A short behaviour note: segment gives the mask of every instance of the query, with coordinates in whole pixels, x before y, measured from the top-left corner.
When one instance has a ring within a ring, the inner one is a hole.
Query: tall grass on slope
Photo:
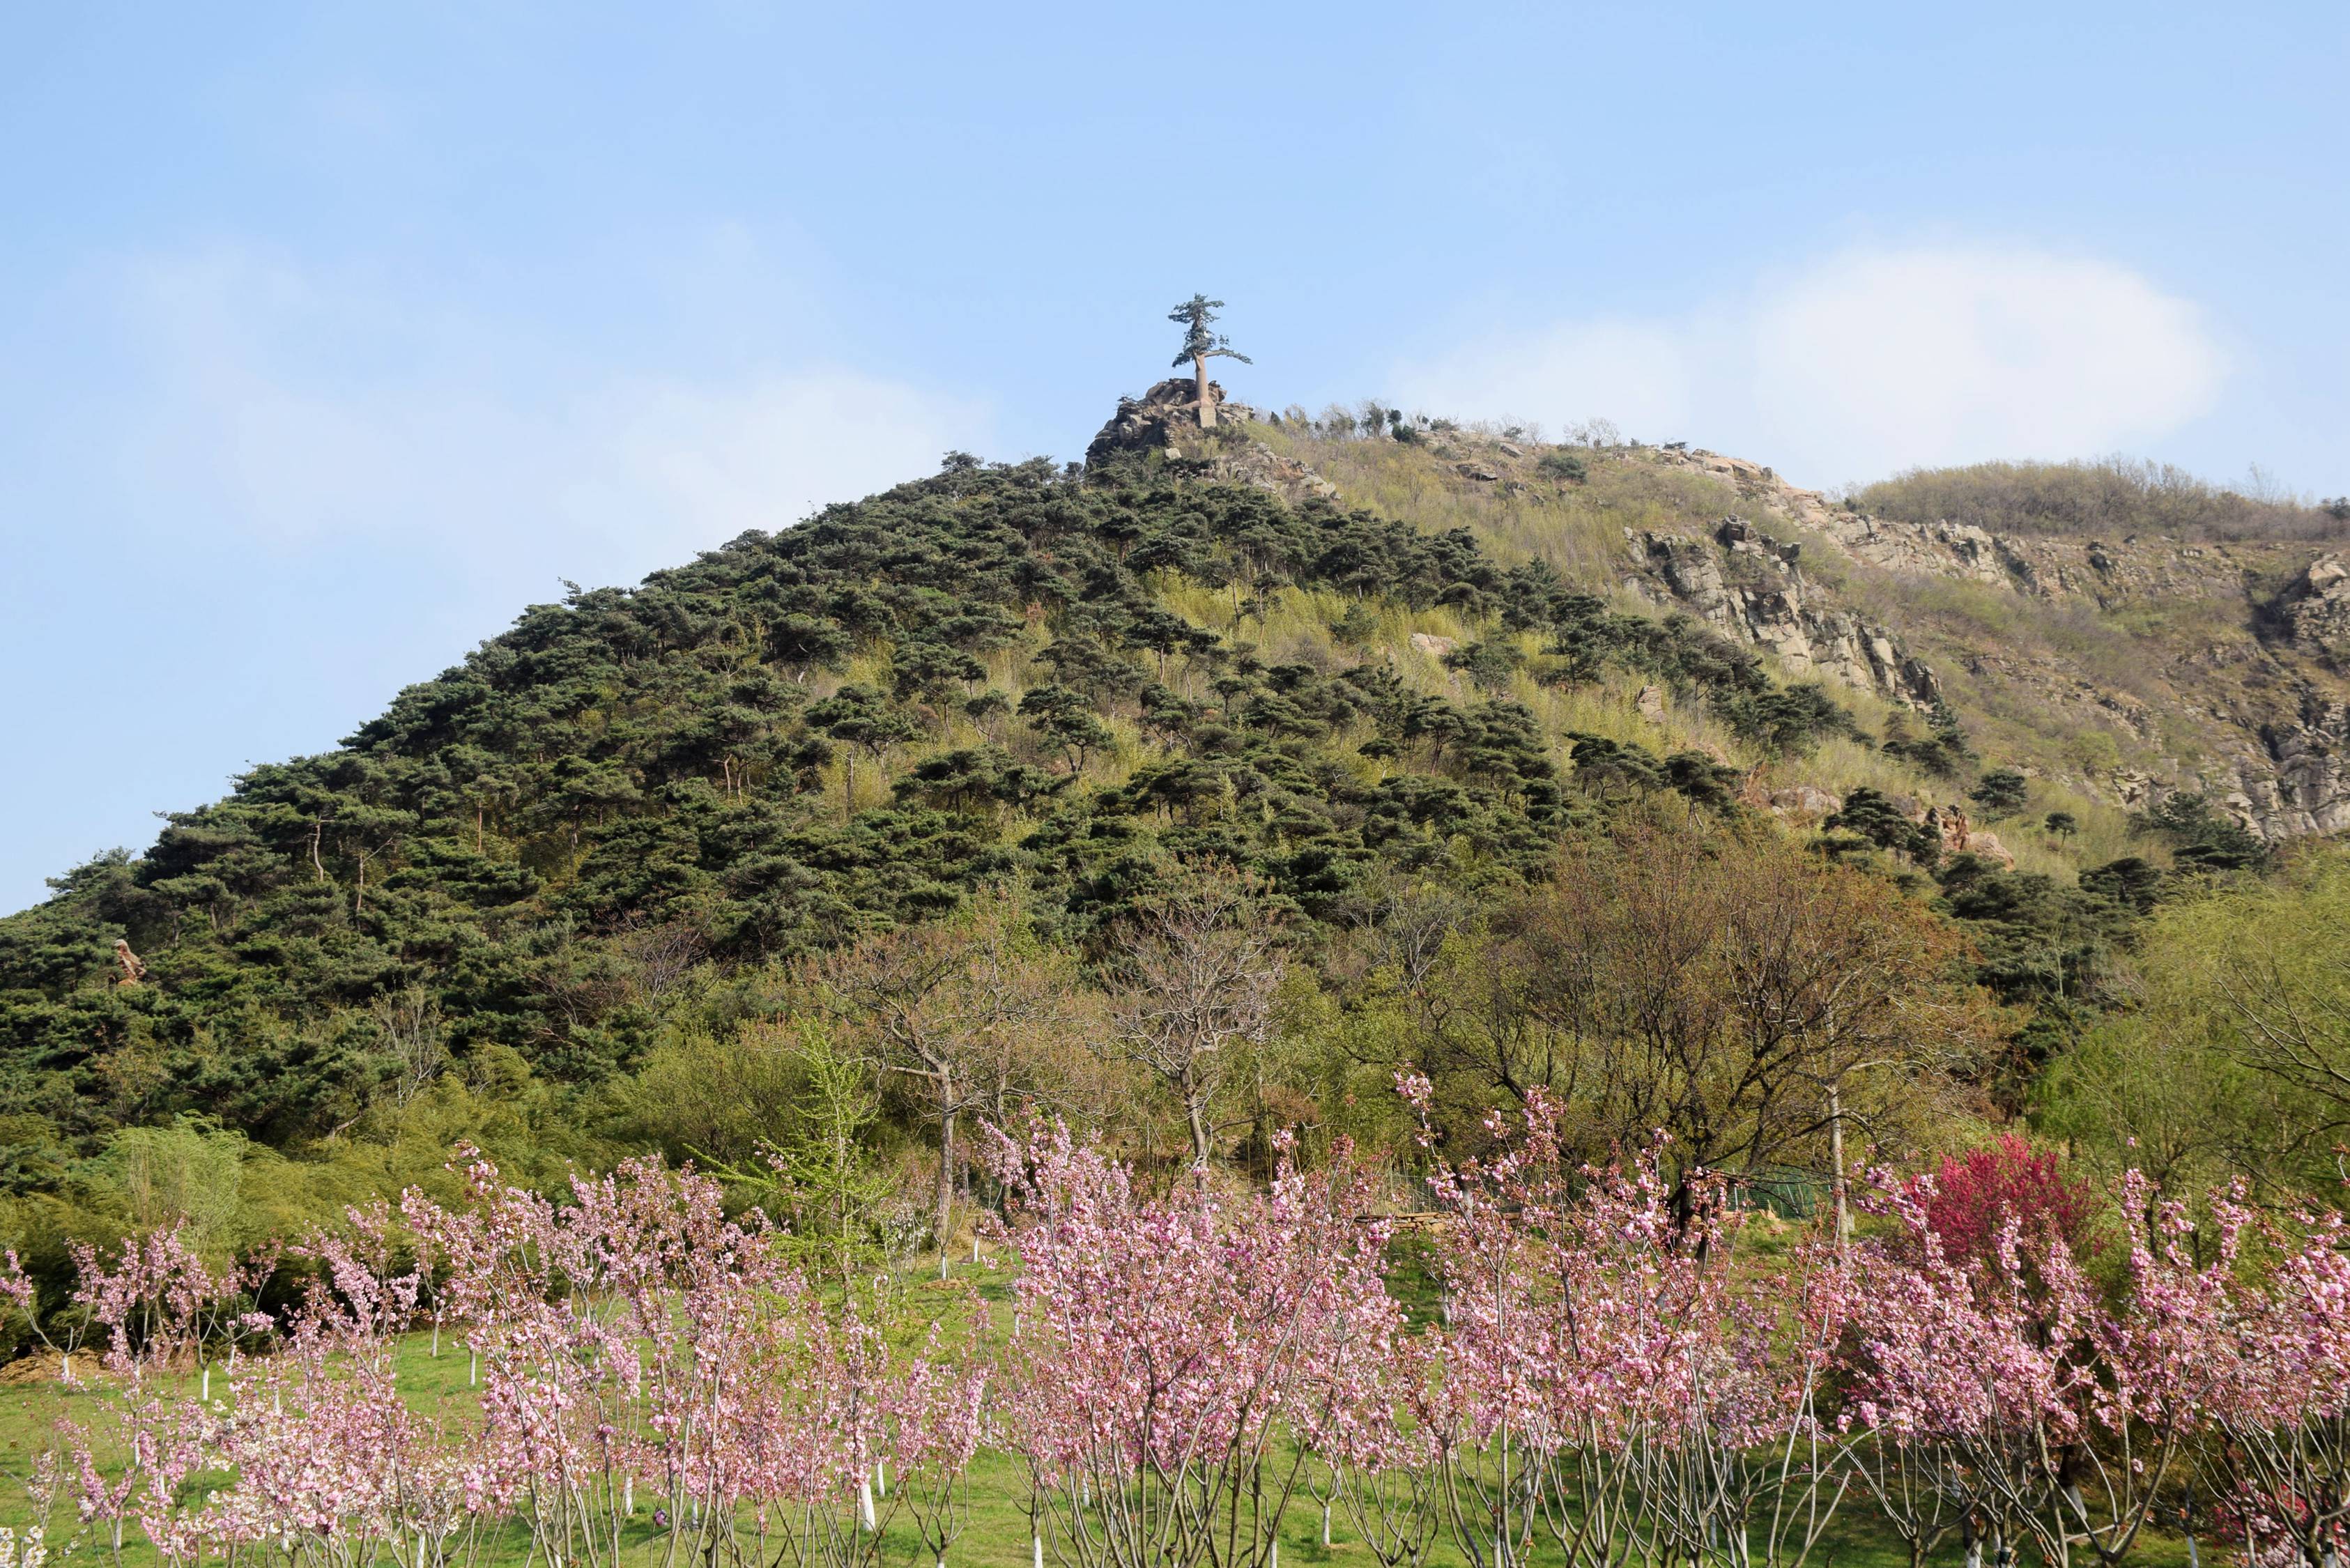
[[[2220,540],[2328,539],[2350,537],[2350,509],[2338,503],[2319,505],[2277,492],[2258,478],[2245,491],[2216,485],[2171,465],[2117,457],[2064,462],[1994,462],[1946,469],[1915,469],[1864,488],[1853,498],[1860,510],[1918,524],[1943,521],[1977,525],[1994,532],[2074,535],[2154,533],[2184,538]]]

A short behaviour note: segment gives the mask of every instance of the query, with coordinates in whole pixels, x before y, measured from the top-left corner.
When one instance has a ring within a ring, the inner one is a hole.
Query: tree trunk
[[[1836,1246],[1841,1251],[1846,1247],[1851,1231],[1848,1206],[1844,1140],[1840,1102],[1840,1085],[1832,1083],[1829,1089],[1829,1100]]]
[[[1206,1096],[1196,1090],[1186,1091],[1184,1098],[1196,1163],[1203,1167],[1209,1163],[1211,1155],[1210,1135],[1206,1120]]]
[[[952,1193],[952,1163],[957,1114],[950,1110],[941,1119],[941,1146],[937,1180],[935,1232],[940,1252],[940,1274],[942,1279],[948,1275]]]
[[[1211,400],[1209,373],[1205,355],[1195,356],[1196,379],[1200,423],[1202,430],[1215,427],[1215,410]]]

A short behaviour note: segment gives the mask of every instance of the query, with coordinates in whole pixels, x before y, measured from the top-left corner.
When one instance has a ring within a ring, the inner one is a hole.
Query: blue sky
[[[1257,361],[1225,377],[1236,395],[1277,406],[1378,395],[1435,410],[1564,423],[1601,414],[1646,440],[1690,439],[1830,484],[1924,462],[2129,452],[2314,494],[2350,493],[2347,131],[2350,13],[2341,6],[1179,6],[507,5],[16,7],[0,25],[0,909],[42,897],[42,879],[218,794],[247,763],[320,749],[568,579],[613,583],[929,468],[951,444],[1000,457],[1076,455],[1115,397],[1164,372],[1171,302],[1201,288],[1231,302],[1224,325]]]

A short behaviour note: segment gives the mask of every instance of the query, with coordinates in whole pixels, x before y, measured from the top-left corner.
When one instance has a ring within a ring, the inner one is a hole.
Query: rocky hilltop
[[[1642,575],[1695,612],[1786,658],[1856,684],[1888,685],[1889,671],[1911,695],[1950,695],[1959,712],[2029,732],[2068,783],[2135,809],[2184,790],[2203,793],[2271,841],[2350,826],[2350,687],[2340,657],[2350,646],[2350,562],[2340,550],[2303,542],[2202,542],[2147,534],[2079,539],[1877,517],[1787,484],[1761,465],[1701,451],[1656,452],[1644,460],[1697,469],[1734,488],[1748,515],[1725,517],[1713,542],[1632,540]],[[1785,580],[1784,588],[1717,604],[1708,566],[1745,551]],[[1877,608],[1886,623],[1861,659],[1833,634],[1820,659],[1816,627],[1868,626],[1838,607],[1857,598]],[[1838,568],[1835,587],[1804,580],[1789,546],[1758,544],[1758,525],[1773,525]],[[1960,584],[1991,603],[1936,592]],[[2112,741],[2111,759],[2097,755],[2096,736]],[[2025,636],[2002,638],[2002,624],[2017,624]]]
[[[1180,378],[1159,381],[1139,399],[1121,398],[1114,413],[1087,446],[1086,462],[1095,468],[1125,455],[1155,457],[1197,477],[1248,484],[1293,501],[1339,499],[1337,488],[1302,462],[1277,454],[1252,433],[1250,427],[1263,424],[1266,416],[1252,406],[1225,400],[1222,386],[1211,380],[1208,392],[1222,423],[1212,430],[1201,427],[1195,382]]]
[[[2350,826],[2350,554],[2338,540],[2191,538],[2150,528],[2087,537],[1887,517],[1788,483],[1763,463],[1687,446],[1565,447],[1437,421],[1409,429],[1381,462],[1414,465],[1416,486],[1457,492],[1488,515],[1534,519],[1506,530],[1530,553],[1544,556],[1542,513],[1575,502],[1565,463],[1699,483],[1683,493],[1718,501],[1715,512],[1623,527],[1615,566],[1599,577],[1587,559],[1573,564],[1585,585],[1690,616],[1767,656],[1788,679],[1827,679],[1908,707],[1948,711],[2024,770],[2132,810],[2182,792],[2198,792],[2270,841]],[[1191,382],[1170,379],[1120,404],[1087,452],[1090,463],[1148,452],[1203,475],[1252,484],[1295,501],[1315,496],[1378,508],[1323,472],[1317,456],[1345,457],[1313,423],[1219,400],[1220,427],[1201,430]]]

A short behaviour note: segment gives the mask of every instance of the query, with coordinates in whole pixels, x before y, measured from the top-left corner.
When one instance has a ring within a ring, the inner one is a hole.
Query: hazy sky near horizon
[[[1979,457],[2139,454],[2314,494],[2350,493],[2350,201],[2345,201],[2350,12],[2340,5],[1299,6],[519,5],[468,5],[15,7],[0,45],[0,911],[43,897],[42,880],[215,795],[249,763],[320,750],[568,580],[611,584],[931,468],[951,445],[1002,458],[1077,455],[1115,398],[1167,372],[1172,302],[1204,288],[1254,366],[1222,368],[1234,395],[1273,406],[1361,398],[1559,425],[1603,414],[1634,435],[1745,453],[1815,484]]]

